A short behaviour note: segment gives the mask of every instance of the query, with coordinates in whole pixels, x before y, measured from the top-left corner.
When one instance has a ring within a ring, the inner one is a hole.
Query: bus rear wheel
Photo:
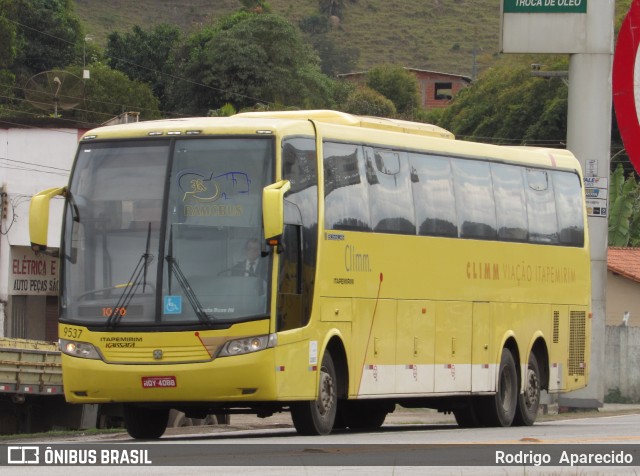
[[[518,398],[518,380],[516,366],[511,351],[505,347],[502,352],[500,365],[498,372],[498,384],[496,394],[484,400],[480,417],[484,426],[501,427],[507,427],[511,425],[514,419],[516,411]]]
[[[320,372],[318,398],[312,401],[294,402],[291,406],[291,414],[294,426],[299,434],[304,435],[325,435],[330,433],[333,427],[336,417],[338,398],[338,394],[336,373],[333,361],[330,354],[326,352],[323,358]]]
[[[541,388],[541,383],[539,367],[535,355],[531,354],[529,358],[527,370],[524,377],[525,383],[525,389],[523,394],[519,395],[518,400],[517,409],[513,424],[520,426],[532,426],[536,419],[540,402]]]
[[[139,439],[158,439],[164,434],[169,420],[169,408],[157,408],[141,407],[133,405],[124,405],[123,411],[125,423],[125,427],[128,433],[132,438]]]

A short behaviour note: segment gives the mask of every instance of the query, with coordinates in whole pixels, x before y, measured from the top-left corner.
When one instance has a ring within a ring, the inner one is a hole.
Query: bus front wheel
[[[517,409],[514,420],[514,425],[525,426],[533,425],[536,419],[540,402],[541,388],[541,382],[538,364],[535,355],[532,353],[529,358],[527,370],[524,377],[525,381],[525,388],[524,393],[519,395],[518,400]]]
[[[133,405],[124,405],[123,410],[126,430],[131,437],[137,439],[158,439],[164,434],[169,420],[169,408],[155,408],[141,407]]]
[[[500,365],[498,372],[498,385],[496,394],[486,399],[483,407],[484,411],[481,416],[482,422],[485,426],[503,427],[507,427],[511,425],[514,419],[516,411],[518,398],[518,380],[516,366],[511,351],[505,347],[502,352]]]
[[[325,435],[330,433],[332,429],[336,418],[337,406],[337,396],[338,394],[336,372],[331,356],[327,351],[323,358],[320,370],[318,397],[316,400],[291,403],[291,414],[294,425],[298,433],[302,435]]]

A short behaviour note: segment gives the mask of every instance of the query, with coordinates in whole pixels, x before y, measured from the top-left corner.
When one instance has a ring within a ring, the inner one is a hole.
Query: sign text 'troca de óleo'
[[[11,250],[11,257],[9,287],[9,294],[16,295],[57,295],[59,290],[58,271],[59,259],[47,255],[41,254],[36,255],[29,247],[15,246]]]
[[[503,13],[587,13],[587,0],[503,0]]]

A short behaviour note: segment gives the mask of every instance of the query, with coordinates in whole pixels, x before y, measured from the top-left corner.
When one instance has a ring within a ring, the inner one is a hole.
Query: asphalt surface
[[[230,415],[230,425],[194,426],[167,429],[164,436],[205,433],[219,431],[231,431],[259,429],[293,428],[293,424],[289,413],[280,413],[267,418],[259,418],[254,415]],[[558,409],[557,405],[550,405],[545,413],[542,408],[537,421],[595,417],[619,414],[640,413],[640,404],[605,404],[602,408],[596,409],[574,410]],[[384,426],[439,424],[456,424],[454,416],[450,414],[446,414],[430,409],[407,409],[399,407],[395,411],[387,416]]]

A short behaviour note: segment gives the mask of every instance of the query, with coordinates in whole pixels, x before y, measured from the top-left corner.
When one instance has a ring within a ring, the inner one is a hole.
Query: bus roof
[[[384,130],[394,132],[398,132],[442,138],[455,139],[454,135],[450,132],[440,127],[430,124],[394,119],[366,116],[359,116],[332,110],[297,110],[293,111],[251,112],[236,114],[235,117],[311,120],[320,122],[333,124]]]
[[[101,127],[88,131],[81,139],[118,139],[154,136],[226,134],[257,134],[277,131],[296,134],[312,133],[311,121],[317,123],[326,135],[358,140],[374,137],[381,139],[384,135],[383,143],[411,148],[422,149],[425,145],[423,138],[444,139],[429,143],[429,148],[435,153],[454,154],[467,157],[482,157],[537,166],[546,166],[580,170],[580,165],[571,152],[567,150],[517,146],[499,146],[488,144],[454,140],[454,135],[446,130],[435,125],[394,119],[354,115],[332,110],[297,110],[291,111],[247,112],[228,117],[197,117],[159,120]],[[380,132],[371,134],[372,129]],[[408,134],[403,137],[397,134]]]
[[[404,133],[415,135],[451,139],[455,139],[454,135],[448,131],[435,125],[394,119],[364,116],[358,116],[331,110],[301,110],[295,111],[251,112],[237,114],[229,117],[201,117],[170,119],[148,121],[119,125],[101,127],[88,131],[82,139],[107,138],[130,138],[151,135],[195,134],[200,133],[206,134],[210,132],[223,133],[227,128],[229,132],[238,132],[245,127],[249,131],[254,132],[256,127],[262,128],[295,126],[303,121],[308,124],[312,121],[330,124]],[[251,124],[248,119],[254,120]]]

